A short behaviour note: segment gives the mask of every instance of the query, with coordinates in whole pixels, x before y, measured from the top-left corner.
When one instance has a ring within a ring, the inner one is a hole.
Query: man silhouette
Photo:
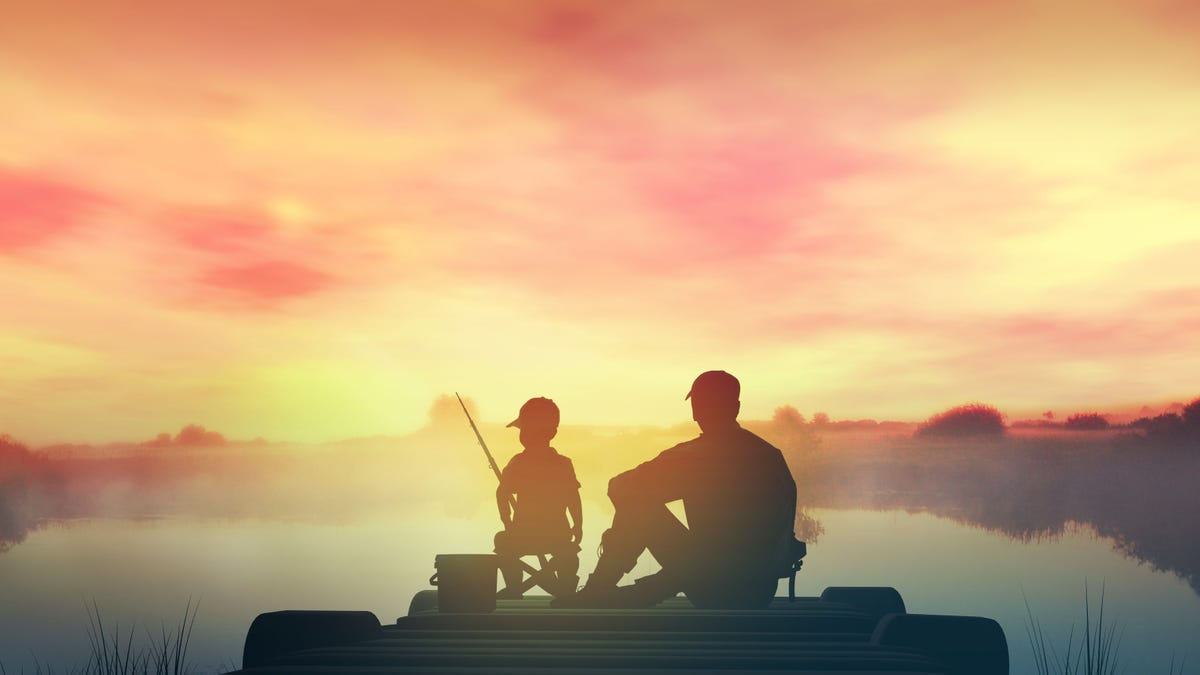
[[[738,425],[740,382],[726,371],[708,371],[698,376],[687,395],[702,435],[664,451],[655,458],[611,479],[608,493],[615,507],[612,527],[602,535],[602,554],[585,587],[576,594],[559,599],[555,604],[562,607],[649,607],[682,590],[695,606],[707,608],[760,608],[769,604],[791,548],[796,502],[796,486],[780,450]],[[630,586],[617,587],[617,583],[635,564],[642,551],[648,548],[663,570]],[[684,525],[668,509],[666,503],[682,499],[688,524]]]

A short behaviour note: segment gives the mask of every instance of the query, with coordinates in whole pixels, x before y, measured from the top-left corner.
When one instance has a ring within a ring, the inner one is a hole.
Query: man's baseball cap
[[[558,407],[551,399],[543,397],[536,397],[528,400],[520,409],[518,417],[506,426],[521,428],[525,426],[550,426],[557,427],[560,420],[560,413]]]
[[[695,395],[700,396],[722,398],[729,400],[739,400],[740,394],[740,383],[737,378],[725,371],[718,370],[702,372],[695,380],[684,400],[688,399]]]

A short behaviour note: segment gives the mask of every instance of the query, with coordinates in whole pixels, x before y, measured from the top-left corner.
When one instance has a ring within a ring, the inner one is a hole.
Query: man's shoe
[[[660,593],[643,585],[635,585],[605,587],[590,585],[573,594],[551,599],[550,607],[562,609],[641,609],[653,607],[663,599]]]
[[[569,576],[564,576],[558,580],[558,583],[552,594],[555,597],[571,596],[577,593],[579,581],[578,575],[571,575]]]
[[[594,585],[588,585],[574,593],[553,598],[550,603],[551,608],[568,609],[601,609],[622,608],[621,596],[617,586],[605,587]]]

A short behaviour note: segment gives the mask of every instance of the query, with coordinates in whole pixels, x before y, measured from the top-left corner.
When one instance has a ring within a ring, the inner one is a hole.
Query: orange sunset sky
[[[978,399],[1016,416],[1189,400],[1200,394],[1200,7],[1195,2],[843,2],[279,2],[131,3],[4,2],[0,45],[0,429],[28,442],[140,439],[196,421],[231,436],[306,441],[406,432],[423,424],[435,396],[457,390],[474,399],[484,420],[505,423],[528,396],[549,395],[562,406],[564,423],[671,424],[689,419],[683,396],[696,373],[722,367],[742,378],[744,415],[762,418],[784,403],[841,418],[920,419],[951,405]]]

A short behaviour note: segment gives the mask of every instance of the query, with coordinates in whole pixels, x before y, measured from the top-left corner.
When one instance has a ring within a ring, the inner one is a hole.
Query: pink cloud
[[[1161,293],[1146,293],[1127,305],[1101,314],[1075,315],[1063,312],[1015,315],[960,323],[956,328],[946,319],[929,334],[959,346],[938,360],[940,364],[961,371],[971,370],[977,374],[994,373],[998,379],[1016,364],[1040,373],[1059,364],[1081,362],[1120,364],[1132,382],[1153,375],[1136,364],[1173,354],[1190,354],[1193,350],[1194,337],[1200,329],[1200,319],[1193,310],[1200,289],[1193,288]]]
[[[650,207],[676,227],[686,251],[694,255],[732,257],[762,253],[778,245],[793,223],[821,210],[821,189],[831,182],[867,168],[870,164],[851,150],[824,143],[813,143],[800,132],[794,137],[749,137],[734,135],[712,143],[695,142],[670,150],[658,159],[662,169],[634,177],[634,188]]]
[[[8,252],[37,246],[82,226],[88,217],[104,200],[92,192],[64,182],[52,176],[34,172],[21,172],[0,168],[0,252]]]
[[[533,10],[528,18],[527,43],[534,52],[548,51],[553,54],[545,64],[550,70],[569,69],[580,79],[599,78],[608,85],[630,90],[639,90],[695,78],[719,66],[719,58],[702,55],[702,50],[678,50],[679,42],[696,37],[701,28],[694,17],[665,6],[608,5],[602,12],[593,7],[556,5]],[[663,35],[673,35],[673,40],[663,41]]]
[[[614,254],[616,261],[637,266],[653,258],[653,271],[669,274],[780,251],[785,246],[813,244],[804,235],[804,222],[829,215],[828,189],[851,177],[902,171],[901,162],[886,149],[887,139],[909,122],[943,110],[953,97],[947,92],[906,92],[901,95],[819,94],[820,81],[804,82],[810,64],[800,64],[792,81],[761,77],[760,66],[729,50],[744,47],[754,54],[760,46],[716,42],[717,17],[660,6],[635,17],[626,12],[595,13],[580,9],[546,12],[531,34],[556,53],[512,93],[515,100],[553,121],[560,132],[550,150],[625,200],[602,205],[612,220],[645,222],[656,234],[645,239],[661,247],[657,250],[589,246],[587,260],[596,260],[598,252]],[[662,40],[662,26],[673,39]]]
[[[263,248],[268,249],[277,248],[283,244],[274,235],[276,225],[271,219],[260,213],[224,209],[202,211],[194,210],[169,218],[177,229],[179,242],[188,248],[194,250],[225,255]]]
[[[1138,4],[1151,20],[1167,33],[1176,36],[1195,36],[1200,35],[1200,6],[1192,0],[1142,0]],[[1194,41],[1191,46],[1196,47]]]
[[[286,300],[314,295],[350,280],[355,274],[372,255],[354,229],[315,224],[304,231],[284,232],[273,217],[250,208],[223,207],[206,209],[178,209],[164,218],[174,229],[174,244],[193,256],[197,266],[190,280],[193,286],[183,297],[185,302],[211,303],[239,308],[269,307]]]
[[[300,263],[282,260],[273,260],[240,265],[222,265],[209,268],[200,278],[201,283],[214,289],[231,293],[235,301],[256,304],[270,303],[315,294],[328,287],[333,281],[331,276],[314,268]]]

